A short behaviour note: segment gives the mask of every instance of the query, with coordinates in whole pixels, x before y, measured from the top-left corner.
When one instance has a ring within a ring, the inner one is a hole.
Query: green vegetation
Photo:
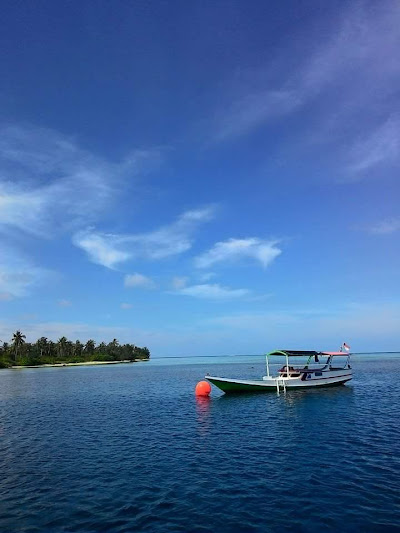
[[[98,345],[91,339],[84,344],[77,340],[74,343],[63,336],[56,342],[50,341],[46,337],[42,337],[34,343],[25,342],[26,336],[17,330],[12,337],[11,343],[4,342],[2,348],[0,345],[0,368],[5,368],[17,365],[26,366],[36,366],[46,364],[60,364],[90,362],[115,361],[124,361],[147,360],[151,356],[147,347],[141,348],[132,344],[126,344],[120,345],[117,339],[107,344],[103,342]]]

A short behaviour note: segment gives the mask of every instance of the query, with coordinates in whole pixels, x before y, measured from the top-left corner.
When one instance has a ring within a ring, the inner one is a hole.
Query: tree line
[[[89,339],[85,344],[77,340],[74,342],[69,340],[64,336],[54,342],[44,337],[39,338],[35,343],[26,342],[26,336],[19,331],[15,331],[10,342],[4,342],[0,349],[0,367],[5,368],[17,365],[28,366],[34,366],[46,364],[55,364],[102,361],[121,361],[126,360],[133,361],[138,359],[143,360],[149,359],[150,353],[147,347],[142,348],[132,344],[122,344],[116,339],[108,343],[102,342],[97,345],[93,339]]]

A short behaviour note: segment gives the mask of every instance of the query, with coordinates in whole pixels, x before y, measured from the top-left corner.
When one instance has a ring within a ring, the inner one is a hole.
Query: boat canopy
[[[291,357],[300,357],[302,356],[307,357],[318,356],[322,356],[326,355],[331,356],[335,355],[339,356],[346,356],[350,355],[346,352],[332,352],[310,351],[288,350],[276,350],[269,353],[268,356],[272,356],[277,355]]]

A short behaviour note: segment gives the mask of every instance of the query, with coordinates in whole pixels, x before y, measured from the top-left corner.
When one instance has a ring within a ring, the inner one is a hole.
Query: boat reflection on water
[[[333,387],[321,388],[310,390],[295,389],[287,390],[284,394],[264,395],[260,399],[260,395],[250,392],[243,392],[239,394],[223,394],[213,398],[217,405],[225,404],[233,402],[238,402],[243,404],[244,400],[249,402],[257,400],[265,403],[266,408],[271,409],[272,406],[278,399],[287,406],[297,406],[306,403],[323,402],[324,400],[329,401],[330,405],[334,405],[335,401],[339,401],[345,396],[350,397],[354,396],[354,387],[350,386],[345,387]]]
[[[283,420],[297,422],[309,427],[311,419],[319,424],[331,417],[333,411],[342,410],[344,403],[346,412],[341,415],[348,418],[354,411],[355,392],[353,386],[343,387],[286,390],[285,394],[255,394],[251,392],[243,392],[239,394],[221,394],[213,396],[195,397],[196,421],[196,432],[202,438],[209,437],[218,426],[220,431],[222,420],[225,435],[236,431],[230,426],[231,422],[238,428],[245,424],[246,426],[254,424],[250,420],[255,419],[269,427],[271,431],[281,431],[280,427]]]
[[[329,400],[333,404],[336,398],[338,399],[344,396],[352,396],[354,393],[354,388],[351,386],[342,387],[331,387],[309,390],[300,390],[302,389],[289,390],[284,394],[279,397],[288,405],[296,405],[305,402],[310,402],[319,401],[325,399]]]

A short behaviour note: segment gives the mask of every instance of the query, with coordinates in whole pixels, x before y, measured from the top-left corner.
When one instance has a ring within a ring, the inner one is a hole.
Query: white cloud
[[[233,289],[221,286],[218,284],[199,284],[201,285],[196,285],[185,287],[175,292],[178,294],[199,298],[206,299],[221,300],[239,298],[246,296],[251,292],[246,289]]]
[[[212,205],[207,207],[190,210],[186,211],[180,216],[175,224],[175,227],[180,228],[185,231],[190,228],[192,224],[201,222],[207,222],[213,219],[215,215],[216,207]]]
[[[113,269],[117,264],[131,259],[142,258],[152,260],[157,260],[187,252],[192,246],[193,234],[200,224],[207,222],[214,217],[215,207],[210,206],[202,209],[186,211],[171,224],[162,227],[152,232],[133,234],[112,234],[100,233],[93,230],[88,230],[76,234],[73,240],[74,244],[86,251],[91,261]]]
[[[150,278],[138,273],[133,273],[135,274],[126,275],[124,279],[124,286],[128,288],[140,288],[151,289],[155,288],[155,283]]]
[[[217,243],[208,251],[195,259],[195,263],[198,268],[208,268],[217,263],[224,263],[238,260],[244,257],[249,257],[256,260],[261,263],[263,267],[268,266],[277,256],[281,254],[281,250],[277,247],[278,241],[264,241],[257,238],[235,239],[232,238],[227,241]]]
[[[131,309],[133,307],[132,304],[128,303],[121,303],[120,306],[121,309],[126,310]]]
[[[73,237],[73,243],[87,253],[91,261],[111,269],[116,267],[119,263],[127,261],[132,255],[128,252],[120,250],[117,247],[122,247],[123,243],[118,236],[110,234],[100,234],[90,230],[86,230],[77,233]]]
[[[389,218],[378,223],[370,228],[370,233],[378,235],[386,235],[394,233],[400,230],[400,217],[395,218]]]
[[[137,249],[139,255],[152,259],[158,259],[182,253],[190,249],[193,241],[192,234],[200,225],[213,219],[215,214],[215,206],[210,206],[205,208],[187,211],[177,218],[176,222],[149,233],[133,235],[129,235],[125,237],[125,242],[130,243]]]

